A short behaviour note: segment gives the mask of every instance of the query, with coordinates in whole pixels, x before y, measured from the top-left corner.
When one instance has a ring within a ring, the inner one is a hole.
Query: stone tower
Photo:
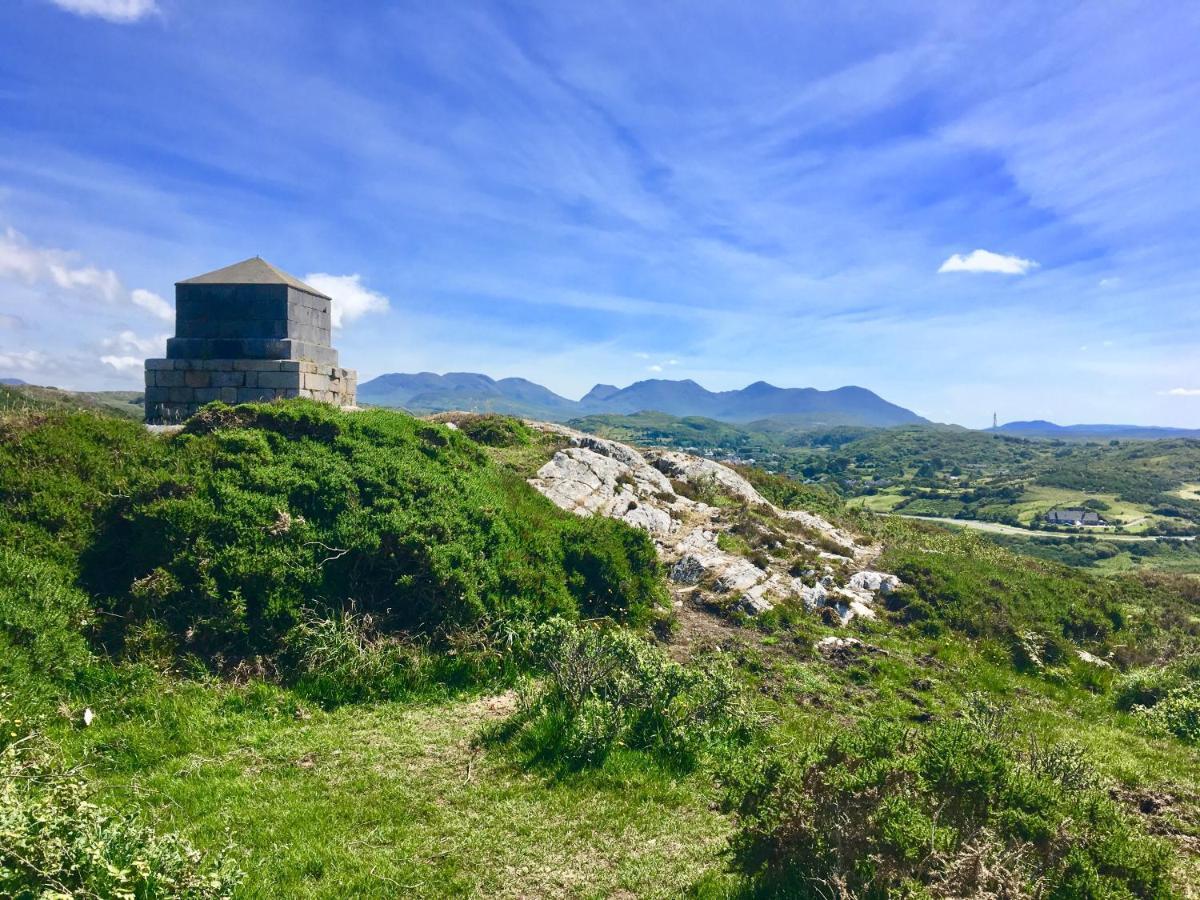
[[[167,341],[167,358],[146,360],[145,412],[147,423],[170,424],[183,421],[206,403],[218,400],[234,404],[300,396],[345,407],[355,405],[356,372],[338,367],[338,354],[331,344],[331,298],[257,257],[176,284],[176,335]]]

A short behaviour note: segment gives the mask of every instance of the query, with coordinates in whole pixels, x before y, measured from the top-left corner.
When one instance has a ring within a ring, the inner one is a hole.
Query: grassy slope
[[[86,392],[67,391],[58,388],[29,385],[16,386],[0,386],[0,411],[35,411],[76,409],[100,412],[140,421],[144,414],[141,391],[108,391]]]
[[[255,687],[238,691],[235,713],[214,705],[212,695],[183,696],[172,706],[188,731],[167,754],[161,748],[163,701],[128,722],[96,727],[77,740],[77,753],[87,745],[104,753],[108,764],[101,773],[112,803],[140,807],[165,827],[182,831],[202,847],[217,848],[231,841],[245,853],[245,896],[432,896],[482,894],[491,896],[606,895],[625,889],[644,895],[670,896],[699,877],[718,855],[730,823],[712,809],[713,787],[703,776],[675,779],[630,761],[562,780],[527,772],[502,753],[475,751],[470,739],[486,721],[511,711],[511,698],[471,698],[415,703],[384,703],[294,714],[295,700],[285,692]],[[154,759],[139,760],[142,745]]]
[[[238,689],[183,684],[130,709],[101,709],[93,729],[68,731],[64,741],[72,758],[90,760],[112,803],[136,808],[210,850],[233,843],[245,852],[246,896],[442,896],[453,893],[499,896],[605,896],[625,890],[636,896],[718,895],[737,890],[743,879],[730,872],[725,846],[735,822],[718,808],[719,792],[706,775],[674,776],[628,754],[599,771],[561,778],[525,768],[502,750],[473,750],[471,739],[485,723],[510,708],[509,695],[351,706],[328,712],[306,706],[289,692],[256,684]],[[725,645],[757,695],[759,708],[778,718],[772,744],[794,754],[860,718],[889,719],[910,723],[957,714],[965,692],[978,689],[1012,704],[1022,733],[1082,742],[1102,771],[1135,797],[1168,798],[1150,821],[1160,831],[1200,837],[1200,751],[1174,741],[1149,737],[1090,691],[1012,672],[1008,661],[966,641],[868,629],[858,634],[884,652],[844,664],[794,657],[752,632],[735,633]],[[1200,877],[1195,857],[1181,857],[1183,884]]]
[[[108,802],[146,816],[213,851],[232,843],[243,855],[247,896],[443,896],[450,893],[508,896],[729,895],[748,885],[730,869],[724,846],[736,823],[722,808],[714,771],[676,774],[631,753],[618,753],[599,771],[563,777],[528,767],[504,748],[475,749],[473,736],[512,706],[511,696],[495,686],[322,710],[297,692],[255,680],[240,685],[123,664],[107,674],[104,669],[39,707],[39,725],[61,748],[68,762],[84,765]],[[1022,733],[1084,742],[1097,766],[1133,801],[1153,796],[1150,826],[1183,842],[1200,838],[1200,750],[1174,740],[1149,737],[1128,714],[1116,712],[1102,682],[1082,681],[1075,669],[1025,674],[1015,671],[1006,646],[992,636],[973,640],[951,631],[931,637],[893,623],[859,623],[851,631],[879,651],[828,660],[812,655],[811,640],[833,631],[805,620],[798,628],[738,628],[706,620],[723,655],[734,660],[760,711],[777,722],[765,741],[791,755],[861,718],[891,719],[913,725],[956,715],[967,692],[977,689],[1011,704]],[[1093,582],[995,551],[995,569],[983,571],[997,597],[1020,596],[1032,617],[1048,596],[1068,600]],[[987,554],[978,538],[897,525],[887,534],[894,562],[963,564]],[[555,440],[522,435],[487,451],[494,459],[524,475],[555,448]],[[1195,857],[1181,854],[1180,885],[1200,883]],[[98,718],[87,730],[76,724],[85,704]],[[1128,599],[1133,618],[1153,612],[1137,603]],[[712,652],[711,642],[694,644],[697,653]]]

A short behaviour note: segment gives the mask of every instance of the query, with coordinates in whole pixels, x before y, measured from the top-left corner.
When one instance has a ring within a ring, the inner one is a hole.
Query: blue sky
[[[162,354],[175,281],[257,254],[331,292],[343,317],[334,342],[362,380],[387,371],[471,371],[528,377],[575,398],[596,383],[686,377],[718,390],[764,379],[783,386],[862,385],[936,420],[982,426],[999,417],[1200,426],[1200,4],[1182,3],[582,3],[272,2],[264,0],[6,0],[0,7],[0,374],[76,388],[137,387],[142,356]]]

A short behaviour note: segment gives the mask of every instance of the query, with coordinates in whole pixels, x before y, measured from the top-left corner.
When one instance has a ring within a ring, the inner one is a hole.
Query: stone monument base
[[[216,400],[232,404],[301,397],[341,406],[354,406],[356,398],[356,371],[304,360],[226,359],[168,359],[147,359],[145,369],[145,420],[151,424],[178,424],[197,412],[204,405]]]

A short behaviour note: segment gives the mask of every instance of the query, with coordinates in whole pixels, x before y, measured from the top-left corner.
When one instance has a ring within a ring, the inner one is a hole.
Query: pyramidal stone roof
[[[211,284],[215,285],[246,284],[266,285],[271,284],[284,284],[313,295],[329,299],[328,296],[293,276],[279,269],[261,258],[256,256],[226,267],[181,281],[176,284]]]

